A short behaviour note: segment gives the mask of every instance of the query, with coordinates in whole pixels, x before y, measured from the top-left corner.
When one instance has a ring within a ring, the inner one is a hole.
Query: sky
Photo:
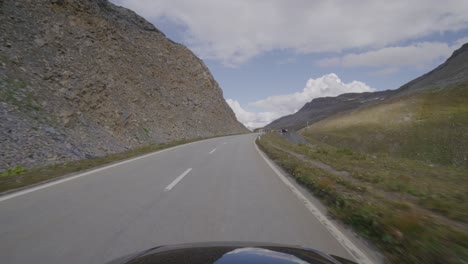
[[[129,8],[152,23],[174,41],[184,44],[203,60],[219,84],[226,100],[240,121],[250,128],[261,127],[282,116],[296,112],[306,103],[315,98],[351,92],[362,92],[395,89],[441,64],[458,48],[468,41],[468,0],[395,0],[391,1],[365,0],[350,1],[346,0],[110,0],[115,4]]]

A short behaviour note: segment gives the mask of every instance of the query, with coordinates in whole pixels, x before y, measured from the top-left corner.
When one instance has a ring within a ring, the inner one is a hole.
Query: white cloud
[[[306,103],[315,98],[330,96],[336,96],[344,93],[361,92],[370,92],[375,90],[364,83],[357,81],[353,81],[349,83],[343,83],[336,74],[331,73],[315,79],[309,79],[302,91],[290,94],[282,95],[270,96],[264,99],[252,103],[253,106],[266,110],[273,111],[277,111],[290,114],[295,112],[301,108]]]
[[[240,122],[249,127],[261,127],[282,116],[291,114],[297,111],[306,103],[315,98],[330,96],[336,96],[345,93],[351,93],[370,92],[375,90],[364,83],[357,81],[353,81],[349,83],[343,83],[336,74],[331,73],[315,79],[309,79],[302,91],[290,94],[271,96],[261,100],[251,103],[252,106],[262,109],[264,112],[257,113],[244,110],[238,102],[234,100],[228,99],[227,102],[232,108]]]
[[[376,1],[372,0],[352,1],[338,0],[322,1],[294,0],[289,1],[279,0],[235,0],[111,0],[133,10],[155,23],[160,19],[166,19],[186,28],[184,42],[199,55],[206,59],[213,59],[232,65],[240,64],[259,54],[277,49],[288,50],[300,53],[328,52],[339,52],[343,50],[357,48],[370,48],[377,49],[439,33],[457,31],[468,28],[468,0],[445,0],[442,5],[440,0],[412,0]]]
[[[338,66],[349,67],[360,67],[364,66],[377,67],[386,67],[378,72],[386,73],[396,72],[400,66],[414,66],[423,68],[433,66],[434,63],[439,63],[450,56],[453,51],[468,41],[468,36],[455,41],[453,45],[440,42],[422,42],[404,46],[398,46],[388,47],[376,50],[359,53],[353,53],[347,54],[341,57],[333,57],[323,59],[317,62],[317,65],[324,67]]]
[[[468,43],[468,37],[464,37],[462,38],[461,38],[455,41],[454,45],[452,47],[453,49],[457,49],[461,47],[463,44]]]
[[[318,62],[318,65],[323,66],[334,66],[339,65],[345,67],[353,67],[370,66],[374,67],[405,66],[409,65],[418,66],[423,66],[428,65],[437,60],[448,57],[453,50],[448,44],[439,42],[423,42],[406,46],[388,47],[382,49],[360,53],[351,53],[341,57],[327,58]]]
[[[241,107],[240,103],[237,100],[227,99],[225,100],[234,112],[238,120],[242,123],[247,127],[251,129],[265,126],[266,125],[276,119],[282,116],[283,114],[279,112],[251,112],[247,111]]]

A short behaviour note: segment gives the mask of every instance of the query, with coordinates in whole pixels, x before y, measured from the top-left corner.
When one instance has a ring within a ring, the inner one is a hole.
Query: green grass
[[[13,167],[5,171],[0,173],[0,192],[16,189],[56,178],[72,173],[90,169],[110,163],[127,159],[149,153],[159,150],[179,145],[201,140],[206,139],[207,138],[197,138],[199,139],[182,140],[176,141],[166,144],[157,144],[149,145],[118,153],[96,158],[73,161],[31,169],[27,171],[24,167],[18,166]]]
[[[346,147],[357,152],[361,152],[379,154],[384,153],[395,157],[418,160],[430,164],[468,168],[468,83],[463,83],[458,85],[415,93],[380,104],[325,119],[301,131],[304,136],[313,140],[327,143],[334,146]]]
[[[354,151],[344,148],[335,147],[325,143],[312,140],[308,138],[315,147],[301,146],[288,146],[288,142],[278,140],[274,143],[283,148],[292,150],[303,155],[312,160],[317,160],[329,165],[336,169],[349,172],[353,179],[368,188],[381,190],[389,195],[400,196],[416,202],[424,208],[442,213],[446,217],[458,221],[468,223],[468,182],[466,181],[468,173],[466,169],[450,166],[437,165],[431,166],[421,161],[404,158],[398,158],[391,155],[381,154],[377,155]]]
[[[16,166],[0,173],[0,177],[7,177],[22,174],[28,171],[27,170],[25,167],[20,166]]]
[[[351,148],[335,147],[321,142],[313,141],[314,147],[301,144],[293,145],[277,134],[266,134],[257,143],[264,152],[298,181],[309,189],[327,205],[331,215],[349,225],[360,234],[370,240],[382,250],[390,263],[465,263],[468,258],[468,232],[466,228],[468,220],[466,170],[443,166],[430,167],[420,161],[381,155],[377,156],[352,150]],[[349,172],[349,176],[342,176],[321,169],[308,162],[309,160],[320,161],[340,170]]]

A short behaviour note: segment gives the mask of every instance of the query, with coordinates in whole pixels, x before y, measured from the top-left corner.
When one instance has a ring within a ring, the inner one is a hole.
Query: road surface
[[[282,243],[307,246],[326,252],[353,259],[349,252],[335,237],[311,211],[292,189],[278,175],[260,154],[254,145],[255,133],[207,140],[180,146],[100,169],[94,172],[69,178],[17,194],[0,197],[0,262],[8,263],[104,263],[120,256],[159,245],[194,242],[221,241],[246,241]]]

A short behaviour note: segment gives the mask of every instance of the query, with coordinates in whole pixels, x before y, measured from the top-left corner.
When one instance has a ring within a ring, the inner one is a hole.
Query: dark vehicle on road
[[[351,264],[356,263],[336,256],[331,256],[315,250],[303,247],[288,246],[280,244],[260,243],[232,242],[220,242],[216,243],[205,243],[185,244],[170,246],[163,246],[157,247],[112,261],[108,264],[122,264],[126,263],[131,264],[143,263],[147,264],[156,263],[167,263],[180,264],[184,263],[197,264],[206,264],[210,263],[223,264],[236,264],[240,263],[259,264]]]

